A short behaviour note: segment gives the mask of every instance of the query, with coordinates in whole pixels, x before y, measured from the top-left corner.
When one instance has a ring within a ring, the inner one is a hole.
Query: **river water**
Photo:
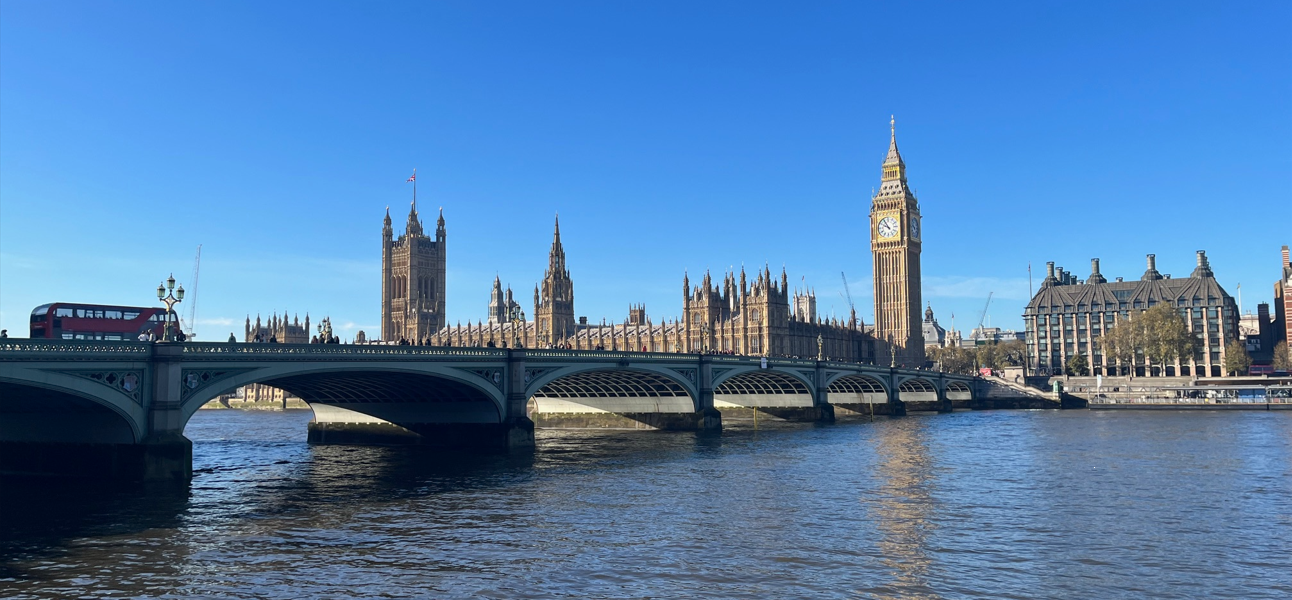
[[[870,422],[729,429],[721,434],[540,431],[538,451],[522,456],[436,455],[407,448],[309,446],[304,441],[309,412],[201,411],[185,432],[194,441],[195,477],[190,492],[117,491],[7,482],[0,495],[0,597],[379,598],[1292,598],[1292,413],[999,411],[878,419]]]

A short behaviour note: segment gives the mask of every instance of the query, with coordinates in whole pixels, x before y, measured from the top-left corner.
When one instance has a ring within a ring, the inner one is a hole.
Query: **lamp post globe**
[[[159,283],[157,290],[157,296],[159,300],[163,299],[165,296],[165,289],[163,284]]]
[[[181,284],[176,292],[177,300],[182,301],[184,298],[185,292]]]
[[[172,273],[166,281],[168,290],[173,290],[175,287],[176,281]]]

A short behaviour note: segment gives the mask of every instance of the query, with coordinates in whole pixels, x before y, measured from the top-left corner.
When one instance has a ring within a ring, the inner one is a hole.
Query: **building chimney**
[[[1060,284],[1056,272],[1055,263],[1052,261],[1046,262],[1047,268],[1047,275],[1040,286],[1043,288]]]
[[[1090,284],[1102,284],[1107,282],[1100,272],[1100,258],[1091,258],[1091,275],[1087,278],[1086,282]]]
[[[1147,269],[1141,279],[1146,281],[1151,280],[1158,280],[1162,279],[1161,274],[1156,270],[1155,263],[1155,254],[1147,254]]]
[[[1191,276],[1196,278],[1207,277],[1215,277],[1211,269],[1210,270],[1209,262],[1203,250],[1196,251],[1197,265]]]
[[[1116,277],[1115,281],[1118,282],[1123,282],[1123,277]]]

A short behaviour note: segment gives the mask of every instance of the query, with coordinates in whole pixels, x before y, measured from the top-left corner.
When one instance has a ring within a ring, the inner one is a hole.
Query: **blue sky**
[[[157,282],[171,272],[189,285],[196,245],[204,245],[197,309],[199,338],[223,339],[250,315],[281,310],[331,316],[346,337],[379,325],[380,224],[385,208],[402,224],[412,192],[405,180],[416,166],[420,207],[427,222],[443,205],[449,232],[449,321],[483,319],[494,274],[515,288],[526,309],[546,262],[554,214],[559,211],[579,315],[623,319],[629,303],[644,302],[654,319],[680,314],[682,273],[768,265],[816,288],[822,312],[846,315],[841,270],[866,323],[873,319],[867,210],[887,145],[890,113],[924,215],[923,291],[944,324],[971,328],[991,291],[991,324],[1018,328],[1028,293],[1028,263],[1038,285],[1048,259],[1084,277],[1094,256],[1107,276],[1139,277],[1146,253],[1157,253],[1159,271],[1187,277],[1197,249],[1206,249],[1221,284],[1233,294],[1241,282],[1245,309],[1272,298],[1280,245],[1292,243],[1292,3],[726,3],[337,3],[57,3],[9,1],[0,6],[0,326],[24,336],[32,307],[54,301],[149,305]]]

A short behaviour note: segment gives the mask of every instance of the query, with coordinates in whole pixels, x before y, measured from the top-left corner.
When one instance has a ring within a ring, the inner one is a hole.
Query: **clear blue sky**
[[[992,324],[1018,328],[1027,298],[1029,261],[1038,285],[1049,259],[1085,278],[1091,257],[1101,257],[1104,275],[1138,278],[1151,251],[1163,272],[1187,277],[1197,249],[1206,249],[1220,281],[1232,294],[1241,282],[1245,309],[1272,297],[1280,245],[1292,243],[1292,6],[1290,2],[796,3],[446,3],[125,3],[6,1],[0,8],[0,325],[24,337],[31,308],[53,300],[149,305],[158,281],[171,272],[188,285],[197,244],[204,244],[197,313],[199,338],[223,339],[250,315],[280,310],[332,316],[345,337],[379,326],[380,221],[388,204],[397,225],[405,219],[412,189],[405,180],[416,166],[425,220],[443,205],[449,227],[449,321],[483,319],[494,273],[515,288],[527,311],[550,245],[553,214],[559,211],[579,315],[623,319],[630,302],[644,302],[654,319],[680,314],[682,274],[769,263],[816,288],[822,312],[846,313],[839,273],[846,272],[863,320],[873,321],[867,213],[888,141],[889,114],[896,114],[898,138],[924,213],[924,293],[945,325],[972,327],[990,290]]]

